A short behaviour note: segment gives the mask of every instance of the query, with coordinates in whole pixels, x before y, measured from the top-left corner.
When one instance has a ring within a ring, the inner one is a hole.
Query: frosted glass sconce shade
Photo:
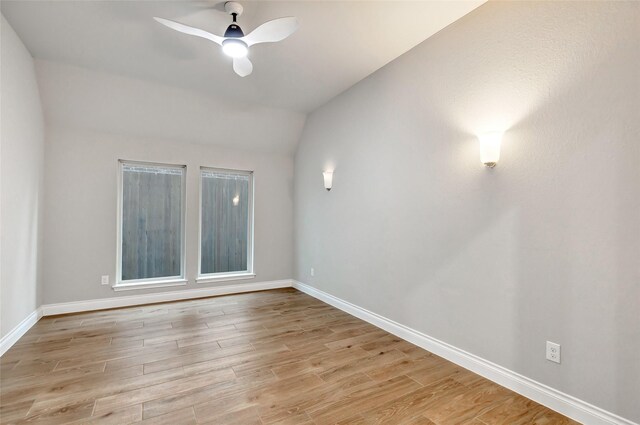
[[[325,171],[324,173],[323,171],[324,182],[324,186],[327,191],[330,191],[332,187],[333,173],[332,171]]]
[[[503,133],[499,132],[490,132],[478,136],[480,144],[480,157],[481,161],[485,166],[493,168],[497,163],[500,157],[500,150],[502,137]]]

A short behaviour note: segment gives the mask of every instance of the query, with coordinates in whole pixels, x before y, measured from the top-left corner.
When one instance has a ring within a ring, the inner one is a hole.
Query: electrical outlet
[[[312,278],[315,274],[314,268],[311,268],[310,271],[310,276],[312,276]]]
[[[560,344],[555,343],[548,341],[546,343],[546,359],[553,362],[557,363],[561,363],[561,348]]]
[[[109,285],[109,275],[103,275],[101,278],[101,284],[104,285]]]

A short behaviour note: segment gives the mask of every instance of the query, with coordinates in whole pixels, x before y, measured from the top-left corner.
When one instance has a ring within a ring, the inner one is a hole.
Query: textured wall
[[[1,216],[1,234],[0,297],[1,323],[0,335],[4,336],[30,314],[40,305],[41,292],[41,266],[43,178],[44,126],[41,106],[32,57],[3,16],[1,25],[1,123],[1,173],[0,186],[2,211]]]
[[[289,155],[265,154],[236,150],[229,150],[171,140],[148,139],[82,132],[76,130],[47,128],[45,171],[46,175],[45,264],[45,304],[154,292],[162,292],[176,288],[149,289],[138,291],[114,292],[111,287],[100,285],[100,276],[109,274],[113,282],[116,265],[117,180],[119,159],[134,160],[187,165],[186,198],[186,275],[189,280],[187,289],[206,286],[194,282],[197,275],[198,248],[199,170],[201,166],[255,171],[255,254],[254,269],[256,282],[291,278],[292,272],[292,195],[293,159]]]
[[[51,126],[143,138],[176,140],[229,149],[243,149],[292,155],[300,136],[306,117],[305,113],[238,102],[233,98],[220,98],[157,83],[151,79],[138,79],[69,65],[65,63],[37,59],[35,63],[46,121]],[[214,79],[218,76],[211,70],[210,78]]]
[[[640,48],[640,2],[488,2],[309,115],[295,161],[295,278],[318,288],[622,416],[640,422],[640,324]],[[501,162],[491,171],[480,164],[476,134],[505,129]],[[545,340],[562,343],[562,365],[545,360]],[[327,193],[322,187],[322,169],[335,168],[333,191]]]

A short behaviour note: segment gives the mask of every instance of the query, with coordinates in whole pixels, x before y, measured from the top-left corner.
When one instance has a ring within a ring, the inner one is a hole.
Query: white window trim
[[[186,209],[187,201],[186,196],[187,166],[180,164],[171,164],[154,162],[119,159],[117,167],[118,176],[117,193],[117,246],[116,255],[117,259],[116,270],[116,283],[111,287],[115,291],[143,289],[147,289],[172,286],[182,286],[187,284],[186,274]],[[126,164],[183,169],[182,185],[181,214],[181,275],[157,278],[139,279],[122,281],[122,241],[123,187],[123,166]]]
[[[243,280],[247,280],[252,279],[256,277],[256,273],[244,272],[237,272],[235,273],[221,273],[205,275],[196,279],[196,283],[200,284],[221,282]]]
[[[124,283],[116,284],[112,285],[112,289],[117,292],[120,291],[157,288],[167,287],[184,286],[188,284],[188,280],[184,279],[156,280],[149,279],[142,282],[126,281],[128,283]]]
[[[254,193],[255,176],[253,171],[239,170],[200,166],[199,178],[198,231],[198,266],[196,283],[209,283],[227,281],[252,279],[256,276],[254,272],[253,264],[254,254]],[[248,237],[247,244],[247,270],[232,272],[211,273],[205,274],[201,274],[202,246],[202,202],[203,180],[202,171],[209,171],[235,174],[249,176],[248,211],[248,224],[247,233]]]

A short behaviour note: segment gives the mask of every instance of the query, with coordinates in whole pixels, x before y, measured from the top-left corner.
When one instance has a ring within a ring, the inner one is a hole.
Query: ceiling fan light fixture
[[[222,43],[222,48],[224,53],[229,56],[233,58],[241,58],[247,56],[248,52],[248,47],[246,43],[241,40],[237,39],[229,38],[231,39],[225,39]]]
[[[253,65],[247,56],[250,46],[261,43],[269,43],[278,42],[288,37],[298,29],[299,24],[296,18],[291,16],[270,20],[257,27],[246,36],[238,24],[236,19],[243,13],[243,7],[235,1],[228,1],[224,3],[224,10],[232,16],[233,22],[227,28],[223,37],[201,29],[193,27],[174,21],[158,17],[153,17],[156,21],[165,26],[179,32],[193,36],[203,38],[221,46],[225,54],[233,58],[233,69],[238,76],[245,77],[253,72]]]

